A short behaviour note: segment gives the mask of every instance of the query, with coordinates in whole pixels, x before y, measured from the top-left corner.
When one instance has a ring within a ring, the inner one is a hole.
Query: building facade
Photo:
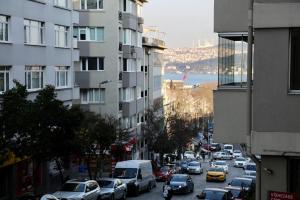
[[[0,95],[15,86],[14,79],[27,87],[29,94],[28,98],[33,100],[41,89],[47,85],[51,85],[55,86],[55,91],[59,100],[63,101],[65,105],[71,106],[74,99],[79,99],[79,89],[74,83],[74,62],[79,60],[79,51],[73,38],[73,24],[78,24],[79,16],[77,12],[73,10],[72,0],[0,0],[0,7]],[[16,160],[12,155],[10,160],[1,163],[0,170],[1,181],[0,182],[0,199],[15,199],[18,195],[19,197],[33,188],[28,185],[24,185],[25,178],[29,184],[32,177],[33,164],[31,160]],[[40,183],[42,187],[46,183],[41,177],[47,174],[47,169],[40,168],[41,181]]]
[[[273,1],[261,0],[254,0],[253,13],[254,40],[253,47],[254,51],[252,95],[252,106],[251,115],[247,111],[247,98],[245,86],[245,62],[242,61],[248,53],[237,49],[245,49],[247,39],[248,13],[249,1],[229,0],[215,0],[215,32],[219,33],[219,88],[214,92],[215,122],[215,135],[217,141],[227,143],[246,143],[247,130],[246,124],[252,114],[250,146],[252,155],[261,155],[260,167],[258,171],[258,180],[257,196],[261,199],[268,199],[271,191],[280,192],[295,193],[300,197],[300,172],[299,168],[300,158],[300,151],[298,143],[300,139],[300,125],[297,117],[300,113],[299,98],[299,53],[300,2],[295,0],[286,1],[282,0]]]
[[[74,8],[79,11],[79,22],[78,26],[74,27],[74,36],[78,41],[78,46],[80,50],[80,61],[75,64],[75,76],[76,82],[80,87],[80,99],[77,103],[85,110],[106,115],[110,115],[118,119],[120,128],[128,131],[131,136],[129,143],[132,147],[127,149],[131,159],[145,159],[145,142],[142,136],[141,124],[145,121],[145,109],[150,106],[154,99],[161,97],[160,88],[162,76],[157,77],[156,66],[152,61],[156,59],[158,49],[154,52],[155,46],[143,44],[142,36],[144,20],[142,16],[142,5],[148,1],[142,0],[133,1],[131,0],[121,0],[117,1],[105,0],[96,0],[92,1],[82,0],[74,0]],[[155,87],[152,82],[153,77],[157,79]],[[154,76],[152,73],[154,68]]]

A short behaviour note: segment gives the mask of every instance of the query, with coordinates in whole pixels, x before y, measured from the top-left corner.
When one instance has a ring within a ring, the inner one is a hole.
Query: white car
[[[185,151],[184,156],[185,159],[195,159],[195,156],[193,151]]]
[[[245,173],[246,174],[248,174],[254,171],[255,173],[256,171],[256,164],[252,162],[247,162],[249,163],[246,163],[244,167]]]
[[[84,181],[78,180],[71,180],[69,181],[68,181],[64,184],[63,185],[61,189],[53,194],[56,198],[60,199],[64,199],[71,200],[69,199],[76,200],[98,200],[100,196],[100,188],[97,182],[93,180]]]
[[[235,150],[233,151],[233,155],[236,159],[238,157],[242,157],[243,156],[241,151],[239,150]]]
[[[239,167],[244,168],[247,162],[247,160],[245,158],[241,157],[237,157],[234,161],[234,167]]]
[[[233,159],[233,155],[226,151],[225,152],[221,152],[220,157],[220,159],[229,160]]]
[[[201,163],[197,161],[193,161],[189,163],[188,162],[188,166],[187,169],[188,173],[193,174],[202,174],[203,172],[203,170],[201,166]]]
[[[214,153],[213,154],[213,158],[216,159],[221,159],[221,156],[222,152],[216,152]]]
[[[212,167],[221,168],[227,173],[229,172],[229,167],[227,163],[225,162],[227,161],[222,161],[218,160],[220,161],[216,161],[212,163]]]

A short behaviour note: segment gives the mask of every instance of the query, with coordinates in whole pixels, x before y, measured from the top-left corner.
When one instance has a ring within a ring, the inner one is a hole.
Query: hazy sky
[[[149,0],[144,6],[143,13],[145,21],[145,26],[156,26],[162,32],[166,32],[164,40],[166,41],[167,47],[171,48],[180,47],[193,47],[193,40],[196,46],[197,43],[200,39],[202,46],[206,42],[212,42],[216,43],[216,34],[213,33],[213,8],[214,0]]]

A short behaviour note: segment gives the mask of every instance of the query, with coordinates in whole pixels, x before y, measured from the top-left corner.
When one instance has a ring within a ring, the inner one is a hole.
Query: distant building
[[[254,51],[252,99],[252,111],[253,120],[251,126],[251,154],[261,156],[261,160],[258,164],[256,196],[261,200],[269,199],[270,191],[295,193],[300,197],[300,125],[299,121],[300,109],[299,103],[300,79],[299,67],[300,35],[300,2],[295,0],[289,1],[278,0],[280,1],[254,0]],[[214,118],[215,122],[214,133],[216,142],[246,144],[247,130],[246,126],[249,114],[245,111],[247,106],[246,81],[241,74],[233,73],[245,71],[247,67],[240,63],[236,63],[235,58],[241,50],[246,53],[248,37],[247,31],[248,21],[248,1],[232,0],[215,0],[214,30],[219,34],[219,79],[218,88],[214,93]],[[237,68],[241,70],[233,70]]]

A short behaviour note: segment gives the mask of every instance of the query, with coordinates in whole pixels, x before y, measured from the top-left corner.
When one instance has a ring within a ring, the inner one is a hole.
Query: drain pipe
[[[255,197],[256,200],[261,200],[261,164],[260,160],[255,157],[256,156],[251,153],[251,141],[252,121],[252,74],[253,62],[252,64],[253,56],[253,16],[254,0],[249,0],[248,19],[248,47],[247,68],[247,112],[248,116],[247,125],[247,153],[252,159],[256,164],[257,168],[256,194]]]

